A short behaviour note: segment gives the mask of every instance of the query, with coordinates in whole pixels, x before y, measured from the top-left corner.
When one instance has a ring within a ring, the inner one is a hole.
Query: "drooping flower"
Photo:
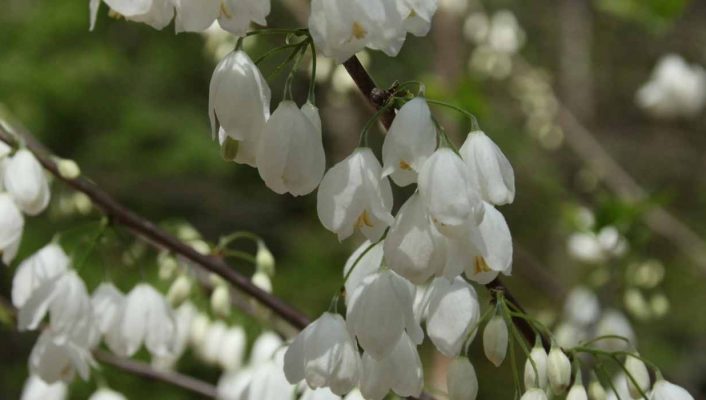
[[[127,400],[127,398],[122,394],[118,392],[105,387],[101,387],[95,392],[90,396],[88,400]]]
[[[588,400],[588,395],[585,388],[582,384],[577,382],[572,386],[567,395],[566,400]]]
[[[111,283],[103,282],[93,292],[91,299],[96,327],[101,335],[110,336],[122,313],[125,305],[125,296]],[[106,337],[108,346],[112,342]]]
[[[431,285],[431,291],[427,314],[427,322],[426,329],[430,339],[441,353],[449,357],[454,357],[459,355],[468,336],[477,326],[480,315],[480,308],[475,291],[471,285],[458,276],[451,283],[445,278],[436,278]]]
[[[24,225],[24,218],[16,205],[8,193],[0,193],[0,252],[2,255],[2,260],[5,264],[9,264],[15,258],[21,241]]]
[[[169,24],[174,16],[174,6],[171,0],[103,0],[113,11],[124,17],[128,20],[145,23],[156,29],[160,30]],[[99,7],[99,0],[91,0],[89,4],[91,15],[91,29],[93,29]]]
[[[485,328],[483,334],[483,344],[484,352],[489,361],[497,367],[501,365],[504,360],[507,353],[508,341],[508,328],[504,319],[501,315],[495,315],[490,319]]]
[[[299,399],[300,400],[341,400],[341,397],[335,394],[327,388],[312,389],[307,386]]]
[[[319,218],[325,228],[337,234],[339,240],[345,239],[351,235],[355,229],[359,229],[369,240],[375,242],[380,238],[384,231],[394,220],[390,212],[393,204],[392,192],[389,182],[386,178],[381,178],[381,167],[370,148],[358,148],[348,157],[331,168],[323,177],[317,195],[317,209]]]
[[[558,396],[563,393],[568,389],[571,379],[571,365],[570,361],[564,352],[557,345],[552,345],[547,358],[547,374],[549,385],[553,393]]]
[[[683,388],[677,385],[671,383],[663,379],[658,379],[655,383],[652,392],[650,396],[650,400],[694,400],[694,397],[690,394]]]
[[[20,399],[21,400],[63,400],[67,398],[68,388],[65,382],[59,381],[49,385],[36,375],[30,375],[25,382]]]
[[[471,177],[484,200],[495,205],[500,205],[512,203],[515,196],[515,181],[513,168],[506,157],[495,143],[482,131],[474,131],[468,135],[460,150],[461,156],[468,167]]]
[[[21,149],[16,152],[14,156],[10,157],[5,163],[3,173],[3,180],[5,188],[20,209],[25,213],[29,215],[36,215],[42,212],[48,206],[51,194],[48,183],[41,165],[32,152],[25,149]]]
[[[450,365],[447,374],[447,384],[449,400],[475,400],[478,393],[478,382],[475,370],[468,357],[455,357]]]
[[[380,268],[383,260],[383,243],[373,244],[366,240],[355,250],[347,260],[344,266],[344,277],[347,277],[345,284],[346,295],[345,300],[347,305],[351,296],[366,277],[377,272]]]
[[[530,353],[530,355],[525,364],[524,371],[524,384],[526,389],[535,388],[543,389],[546,388],[548,382],[547,371],[547,366],[548,356],[546,351],[540,342],[537,342]]]
[[[54,243],[50,243],[45,246],[21,263],[18,267],[13,278],[12,289],[12,302],[15,307],[21,308],[38,287],[52,278],[68,270],[70,262],[68,257],[60,246]]]
[[[211,80],[209,98],[209,112],[213,137],[220,133],[219,128],[223,128],[223,137],[218,139],[224,147],[229,142],[237,142],[238,146],[235,153],[234,161],[256,167],[256,151],[260,136],[266,122],[270,116],[270,88],[258,68],[246,53],[241,50],[237,50],[227,55],[216,67]]]
[[[241,367],[246,349],[246,335],[243,328],[238,326],[228,328],[222,337],[220,345],[219,363],[224,370],[236,370]]]
[[[564,309],[564,316],[571,321],[574,322],[580,326],[585,326],[596,322],[600,315],[600,305],[597,296],[592,291],[587,288],[582,286],[578,286],[571,290],[565,302]]]
[[[85,380],[89,377],[91,367],[95,365],[90,348],[96,345],[97,334],[91,338],[87,336],[78,338],[74,341],[56,337],[50,328],[44,330],[35,343],[29,358],[29,368],[32,374],[36,375],[49,384],[60,381],[69,382],[73,380],[76,372]],[[88,339],[88,342],[81,342]]]
[[[439,148],[424,163],[420,172],[418,180],[420,195],[428,209],[432,219],[441,233],[446,235],[453,236],[453,231],[462,228],[467,221],[472,220],[477,224],[483,220],[484,208],[478,193],[472,184],[471,178],[467,168],[462,159],[451,150],[447,148]]]
[[[413,396],[419,396],[423,387],[423,371],[416,345],[407,334],[403,334],[396,343],[392,345],[388,354],[380,359],[374,357],[366,351],[362,358],[362,374],[360,386],[361,392],[366,399],[375,400],[382,400],[390,390],[402,397]]]
[[[293,400],[295,395],[295,386],[290,384],[285,377],[283,370],[285,349],[280,349],[273,354],[270,359],[258,365],[253,369],[252,378],[245,392],[246,394],[243,400],[276,399],[289,400]]]
[[[521,400],[547,400],[547,396],[543,390],[536,388],[532,388],[525,392],[520,399]]]
[[[398,213],[384,242],[384,255],[386,263],[392,270],[416,284],[421,284],[425,282],[432,276],[441,272],[446,264],[446,248],[445,239],[436,229],[427,215],[425,207],[419,195],[416,193],[409,197]]]
[[[220,25],[224,30],[228,31],[237,36],[244,36],[250,27],[251,23],[255,23],[264,26],[268,25],[266,19],[270,12],[271,8],[271,4],[270,0],[221,0],[221,12],[218,21]]]
[[[628,389],[633,399],[639,399],[643,397],[642,394],[648,392],[651,385],[649,373],[643,361],[635,356],[629,355],[625,358],[624,369],[633,379],[628,379]]]
[[[348,302],[347,317],[348,326],[356,336],[361,347],[372,357],[380,359],[388,355],[405,331],[415,343],[420,343],[423,339],[423,332],[414,317],[413,304],[416,289],[411,283],[390,270],[384,270],[367,276],[351,295]]]
[[[360,358],[355,340],[349,332],[343,318],[339,314],[325,313],[299,334],[287,350],[284,360],[284,372],[289,382],[295,384],[305,379],[309,387],[316,389],[326,387],[338,395],[342,395],[352,390],[358,383],[360,376]]]
[[[398,8],[403,18],[403,26],[407,32],[411,33],[416,36],[426,36],[430,29],[432,17],[435,13],[438,6],[438,0],[397,0]]]
[[[198,311],[190,301],[185,302],[175,310],[175,317],[177,333],[173,348],[170,354],[161,356],[152,356],[151,364],[154,368],[164,370],[172,370],[185,352],[189,343],[192,324],[197,315]],[[221,364],[226,370],[236,363],[239,367],[242,357],[242,353],[239,358],[234,352],[231,342],[224,341],[221,352],[222,358],[229,365]]]
[[[323,176],[325,169],[325,154],[322,142],[320,121],[318,111],[311,103],[306,103],[300,110],[293,101],[284,100],[279,105],[267,122],[262,132],[257,153],[257,165],[260,176],[268,187],[278,194],[289,193],[295,196],[305,195],[313,191],[317,187]]]
[[[209,28],[222,12],[221,6],[222,0],[173,0],[176,9],[175,28],[177,33],[182,32],[200,32]]]
[[[630,322],[624,314],[617,310],[610,309],[605,311],[596,326],[595,337],[604,336],[619,336],[623,338],[607,338],[596,343],[596,346],[607,351],[616,351],[625,350],[636,345],[635,334]]]
[[[383,168],[382,175],[390,177],[398,186],[405,186],[416,182],[418,172],[426,160],[434,151],[436,147],[436,132],[429,107],[423,97],[418,97],[406,103],[397,113],[383,143],[382,150]]]

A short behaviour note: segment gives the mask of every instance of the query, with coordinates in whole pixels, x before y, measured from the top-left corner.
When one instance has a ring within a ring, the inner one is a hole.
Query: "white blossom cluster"
[[[483,12],[475,12],[467,16],[463,27],[464,39],[476,45],[470,57],[468,65],[472,73],[491,77],[495,79],[504,79],[511,75],[513,65],[512,57],[521,50],[525,42],[525,33],[513,13],[508,10],[500,10],[490,16]]]
[[[694,117],[702,111],[706,102],[706,72],[701,65],[690,65],[681,56],[673,54],[667,54],[659,60],[649,80],[636,92],[636,101],[638,106],[648,113],[658,118],[669,119],[681,117]]]

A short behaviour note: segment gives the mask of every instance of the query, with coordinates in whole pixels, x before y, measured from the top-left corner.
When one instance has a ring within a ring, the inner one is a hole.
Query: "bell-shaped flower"
[[[70,262],[69,258],[58,244],[50,243],[22,262],[18,267],[13,278],[12,289],[12,302],[15,307],[21,308],[37,289],[44,283],[68,270]]]
[[[426,209],[418,193],[416,193],[409,197],[398,213],[384,242],[384,253],[386,264],[394,271],[416,284],[421,284],[425,282],[432,276],[439,273],[444,268],[446,261],[446,246],[444,236],[438,232],[426,213]]]
[[[213,23],[221,14],[221,0],[173,0],[176,9],[175,28],[177,33],[182,32],[201,32],[210,27]]]
[[[113,11],[124,17],[128,20],[145,23],[156,29],[161,30],[169,24],[174,16],[174,6],[171,0],[103,0]],[[98,7],[98,3],[92,0],[90,4],[91,18],[91,27],[94,24]]]
[[[317,195],[317,209],[319,218],[325,228],[337,234],[339,240],[343,240],[350,236],[357,227],[369,240],[375,242],[381,237],[384,231],[394,220],[390,212],[393,204],[392,192],[389,182],[386,178],[381,178],[381,167],[370,148],[358,148],[348,157],[328,170],[322,179]]]
[[[600,315],[600,305],[596,294],[586,287],[578,286],[571,290],[564,304],[564,317],[580,326],[585,326],[590,325],[597,321]]]
[[[604,336],[621,336],[622,338],[607,338],[596,343],[596,346],[607,351],[618,351],[625,350],[636,345],[636,341],[635,334],[630,322],[624,314],[619,311],[613,309],[609,309],[604,312],[601,318],[598,322],[595,329],[595,337]]]
[[[348,302],[347,315],[348,326],[356,336],[361,347],[372,357],[380,359],[388,355],[405,330],[411,339],[418,344],[423,340],[423,333],[414,316],[413,305],[416,288],[408,281],[390,270],[384,270],[366,277],[350,297]]]
[[[8,193],[0,193],[0,252],[2,255],[2,260],[5,264],[9,264],[15,258],[21,241],[24,225],[24,217]]]
[[[222,321],[216,320],[208,326],[208,328],[204,335],[204,339],[196,349],[197,354],[201,360],[208,364],[215,365],[219,363],[221,344],[228,330],[228,326]]]
[[[382,19],[385,22],[376,24],[368,36],[369,40],[367,47],[371,49],[383,51],[387,55],[391,57],[397,56],[405,41],[407,33],[404,26],[403,16],[400,12],[400,3],[397,1],[385,1],[381,3],[383,7],[384,15]]]
[[[663,379],[659,378],[655,383],[652,392],[650,396],[650,400],[694,400],[694,397],[690,394],[683,388],[677,385],[671,383]]]
[[[236,370],[242,366],[242,364],[246,348],[246,335],[244,329],[241,327],[237,326],[228,328],[222,337],[220,344],[219,365],[225,370]]]
[[[284,362],[284,371],[289,383],[296,384],[304,379],[310,387],[315,389],[326,387],[338,395],[342,395],[352,390],[358,383],[360,376],[360,358],[355,340],[349,332],[343,318],[339,314],[325,313],[299,334],[286,351]]]
[[[346,297],[345,298],[347,305],[351,296],[366,277],[379,271],[383,260],[383,243],[373,244],[367,240],[357,248],[347,260],[344,267],[344,277],[347,277],[345,284]]]
[[[20,209],[25,213],[29,215],[36,215],[42,212],[48,206],[51,195],[48,183],[41,165],[31,151],[25,149],[21,149],[13,156],[8,159],[5,163],[3,173],[3,180],[5,188]]]
[[[438,350],[443,354],[449,357],[454,357],[460,354],[464,344],[473,330],[477,328],[477,324],[480,317],[480,308],[475,290],[462,278],[458,277],[451,282],[444,278],[436,278],[431,286],[431,292],[427,315],[427,333]]]
[[[413,396],[418,397],[423,389],[423,369],[415,343],[407,334],[403,334],[391,347],[389,354],[379,359],[366,352],[362,356],[362,375],[360,385],[360,391],[367,400],[382,400],[391,390],[401,397]]]
[[[484,208],[478,193],[472,184],[471,178],[466,166],[461,158],[448,148],[440,148],[429,157],[423,165],[419,175],[419,189],[422,199],[426,205],[433,221],[441,233],[452,236],[454,230],[459,229],[469,220],[479,223],[483,220]]]
[[[91,297],[91,301],[93,310],[96,327],[101,335],[108,335],[116,325],[122,313],[125,303],[125,296],[111,283],[103,282],[94,291]]]
[[[29,368],[31,373],[38,376],[44,381],[48,383],[52,383],[60,381],[69,382],[73,380],[76,372],[85,380],[89,377],[91,367],[95,365],[90,349],[85,347],[83,342],[61,339],[58,340],[50,328],[43,331],[37,340],[33,348],[29,358]]]
[[[156,356],[152,357],[151,363],[154,368],[164,370],[173,370],[179,360],[185,352],[189,343],[192,323],[198,313],[198,309],[189,301],[185,302],[174,311],[177,331],[173,349],[168,355]],[[236,368],[239,367],[242,360],[242,350],[239,358],[236,352],[234,352],[232,343],[224,341],[222,345],[221,358],[228,363],[228,367],[222,365],[224,369],[228,369],[232,365],[238,364]]]
[[[485,328],[483,334],[483,343],[484,353],[490,362],[497,367],[501,365],[505,358],[507,353],[508,341],[508,328],[504,318],[500,315],[495,315],[490,319]]]
[[[260,364],[253,369],[253,377],[248,387],[245,392],[244,400],[274,399],[293,400],[295,396],[295,386],[290,384],[287,380],[284,373],[284,355],[285,349],[280,349],[268,360]]]
[[[528,390],[521,396],[520,400],[546,400],[548,399],[546,393],[542,390],[537,388],[533,388]]]
[[[558,396],[563,393],[568,389],[571,379],[571,365],[570,361],[564,352],[557,346],[553,345],[549,352],[547,362],[547,374],[549,385],[553,393]]]
[[[450,365],[447,374],[447,387],[449,400],[475,400],[478,393],[478,382],[476,373],[474,368],[470,361],[467,357],[455,357]]]
[[[582,384],[577,382],[572,386],[567,395],[566,400],[588,400],[588,395],[585,388]]]
[[[436,147],[436,132],[429,107],[423,97],[418,97],[406,103],[397,113],[383,143],[382,149],[383,169],[383,176],[389,176],[398,186],[405,186],[416,182],[418,172],[426,160],[434,151]]]
[[[512,203],[515,195],[515,181],[513,168],[498,146],[482,131],[470,132],[461,148],[460,153],[468,168],[471,176],[483,199],[495,205],[500,205]]]
[[[127,400],[127,398],[122,394],[118,392],[105,387],[101,387],[90,396],[88,400]]]
[[[66,383],[62,381],[59,381],[49,385],[36,375],[30,375],[25,382],[20,399],[21,400],[66,400],[68,392],[68,387]]]
[[[426,36],[430,30],[432,18],[436,11],[438,6],[438,0],[397,0],[398,7],[403,18],[403,26],[406,31],[416,36]]]
[[[135,286],[127,295],[125,299],[125,304],[118,319],[106,338],[112,351],[120,356],[127,357],[134,355],[144,342],[146,348],[152,355],[159,356],[167,355],[173,352],[176,339],[176,327],[174,315],[165,298],[150,285],[142,283]]]
[[[317,187],[323,176],[325,169],[325,154],[322,142],[320,123],[314,123],[311,119],[319,119],[318,111],[311,103],[307,103],[300,110],[293,101],[284,100],[279,105],[267,122],[262,132],[256,157],[258,172],[265,183],[270,189],[279,194],[290,193],[295,196],[305,195],[313,191]],[[305,114],[304,109],[309,110]]]
[[[544,389],[547,385],[547,367],[548,355],[541,342],[537,342],[531,351],[524,368],[524,384],[526,389],[535,388]]]
[[[303,392],[299,400],[341,400],[341,397],[335,394],[327,388],[313,389],[306,387]]]
[[[253,378],[253,373],[252,368],[248,367],[237,371],[226,371],[219,379],[217,385],[217,399],[222,400],[242,400],[246,399],[247,391]]]
[[[250,27],[251,23],[255,23],[264,26],[268,25],[266,19],[270,12],[271,8],[271,4],[270,0],[222,0],[220,8],[221,12],[218,21],[221,27],[225,30],[237,36],[244,36]]]
[[[93,317],[91,301],[84,283],[75,271],[69,270],[54,277],[43,283],[36,289],[19,310],[18,317],[18,329],[23,330],[36,330],[48,312],[50,316],[50,325],[53,332],[53,340],[60,344],[64,343],[71,337],[77,335],[76,329],[88,327],[93,328]]]
[[[266,331],[258,336],[253,345],[250,354],[249,361],[249,365],[255,366],[272,360],[278,350],[283,347],[283,341],[278,335],[270,331]]]
[[[267,120],[270,116],[270,89],[265,79],[258,68],[246,53],[241,50],[237,50],[228,54],[216,67],[211,80],[209,98],[209,112],[213,138],[219,133],[219,128],[223,128],[225,135],[221,141],[223,145],[228,138],[240,144],[237,154],[244,150],[241,146],[248,145],[248,157],[236,155],[235,161],[244,163],[256,167],[255,153],[261,134]]]
[[[644,397],[642,394],[648,392],[651,385],[650,375],[643,361],[635,356],[628,355],[625,360],[624,369],[633,379],[628,379],[628,389],[632,398],[635,399],[640,399]]]

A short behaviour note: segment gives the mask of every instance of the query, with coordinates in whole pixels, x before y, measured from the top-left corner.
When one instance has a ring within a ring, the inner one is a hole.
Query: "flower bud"
[[[258,247],[255,259],[256,259],[256,267],[258,272],[262,272],[271,277],[275,275],[275,260],[272,254],[263,241],[257,241],[257,247]]]
[[[689,394],[685,389],[679,386],[673,384],[663,379],[658,379],[654,386],[651,396],[650,400],[670,400],[674,399],[683,400],[694,400],[694,397]]]
[[[79,177],[81,173],[80,169],[78,165],[74,160],[68,159],[56,159],[56,165],[58,170],[61,177],[65,179],[75,179]]]
[[[647,393],[650,388],[650,377],[647,369],[644,363],[638,357],[627,355],[624,366],[627,375],[626,377],[628,384],[629,393],[633,399],[639,399],[643,398],[643,393]]]
[[[224,285],[216,286],[211,295],[210,302],[212,311],[217,315],[221,317],[228,317],[231,311],[230,294],[228,288]]]
[[[508,344],[508,329],[506,323],[501,315],[495,315],[487,324],[483,334],[483,338],[484,352],[487,358],[497,367],[501,365],[506,356]]]
[[[587,392],[586,391],[584,387],[584,385],[578,382],[573,385],[568,394],[566,398],[566,400],[588,400]]]
[[[547,396],[543,390],[537,388],[533,388],[525,392],[520,399],[521,400],[547,400]]]
[[[176,259],[167,252],[163,252],[158,255],[159,277],[160,279],[165,280],[171,279],[178,266]]]
[[[531,351],[528,359],[525,364],[524,373],[524,383],[526,389],[535,388],[545,389],[547,382],[547,354],[542,345],[538,342]]]
[[[189,296],[191,292],[192,284],[191,280],[185,275],[180,275],[172,284],[169,289],[167,295],[167,299],[173,307],[177,307],[186,300]]]
[[[258,271],[252,276],[251,280],[254,285],[259,288],[268,293],[272,293],[272,284],[270,279],[268,275],[262,272]]]
[[[548,381],[552,391],[555,395],[559,395],[566,391],[570,383],[571,377],[571,364],[569,359],[559,347],[553,345],[548,355],[547,368]]]
[[[478,392],[478,383],[475,371],[469,359],[465,357],[457,357],[450,364],[447,374],[447,384],[449,400],[475,400]]]
[[[588,391],[591,399],[594,400],[606,400],[608,397],[604,387],[602,385],[598,380],[593,380],[589,385]]]
[[[199,313],[199,314],[195,316],[191,323],[189,335],[190,342],[195,349],[201,346],[208,330],[210,323],[209,317],[204,314]]]

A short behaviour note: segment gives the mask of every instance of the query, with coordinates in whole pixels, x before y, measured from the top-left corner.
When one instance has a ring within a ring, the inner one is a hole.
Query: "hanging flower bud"
[[[63,273],[69,268],[70,261],[68,257],[60,246],[54,243],[50,243],[22,262],[17,269],[13,278],[12,287],[12,302],[15,307],[21,308],[32,295],[42,284]]]
[[[261,271],[257,271],[252,277],[251,280],[254,285],[264,291],[268,293],[272,293],[273,288],[272,287],[272,282],[269,276],[265,273]]]
[[[201,348],[205,339],[208,330],[210,325],[210,321],[207,315],[199,313],[192,319],[191,324],[189,331],[189,341],[191,345],[195,348]]]
[[[628,387],[630,394],[633,399],[639,399],[643,398],[643,393],[647,393],[649,391],[651,383],[649,373],[644,363],[638,357],[629,355],[626,358],[624,366],[627,376]]]
[[[384,242],[384,250],[386,264],[397,273],[416,284],[421,284],[444,268],[446,260],[446,252],[445,239],[436,229],[427,215],[424,205],[418,193],[413,193],[399,211]]]
[[[256,265],[256,269],[262,272],[271,277],[275,275],[275,261],[274,257],[263,241],[257,241],[257,252],[255,257]]]
[[[16,256],[22,236],[24,225],[24,218],[12,199],[7,193],[0,193],[0,252],[2,255],[2,260],[5,264],[9,264]]]
[[[284,360],[284,372],[289,382],[295,384],[305,379],[310,388],[315,388],[329,387],[334,394],[342,395],[352,390],[358,384],[360,376],[360,359],[356,343],[347,328],[344,320],[339,314],[325,313],[299,334],[287,350]]]
[[[423,332],[414,317],[413,304],[416,289],[411,283],[390,270],[385,270],[367,276],[350,296],[348,300],[347,315],[348,326],[356,336],[361,347],[371,356],[377,359],[384,357],[391,351],[405,330],[411,339],[418,344],[423,340]]]
[[[36,158],[29,150],[21,149],[13,156],[8,159],[5,164],[3,174],[4,187],[11,196],[19,208],[28,215],[36,215],[42,212],[47,206],[49,202],[51,193],[42,166]]]
[[[192,283],[191,279],[187,276],[182,274],[173,282],[168,291],[166,296],[167,300],[172,307],[177,307],[187,299],[191,293]]]
[[[547,396],[543,390],[536,388],[532,388],[525,392],[520,399],[521,400],[547,400]]]
[[[570,361],[563,351],[557,345],[553,345],[548,355],[547,368],[547,373],[549,384],[553,393],[557,395],[564,393],[569,386],[571,378],[571,365]]]
[[[124,395],[120,393],[104,387],[100,388],[89,397],[88,400],[128,400]]]
[[[225,318],[229,316],[231,312],[231,302],[230,293],[226,285],[219,285],[214,288],[211,294],[210,301],[212,311],[218,316]]]
[[[350,236],[355,229],[359,229],[370,241],[377,241],[382,235],[384,231],[394,220],[390,212],[393,204],[392,192],[389,182],[386,178],[381,178],[381,167],[370,148],[358,148],[348,157],[331,168],[324,176],[319,187],[317,198],[317,209],[319,218],[325,228],[338,234],[338,240],[343,240]]]
[[[459,355],[468,336],[472,330],[477,328],[478,321],[480,317],[480,308],[475,291],[471,285],[462,278],[458,277],[451,282],[444,278],[436,278],[430,286],[429,303],[427,311],[427,334],[438,350],[443,354],[449,357],[454,357]]]
[[[586,391],[584,387],[581,383],[575,383],[571,388],[566,398],[566,400],[588,400],[588,396]]]
[[[431,155],[423,165],[419,175],[419,189],[421,197],[428,209],[432,219],[441,233],[448,235],[455,229],[461,228],[467,220],[471,219],[477,223],[482,221],[484,213],[483,204],[478,194],[472,185],[470,176],[464,163],[453,151],[447,148],[440,148]]]
[[[548,356],[540,340],[534,346],[530,353],[529,357],[525,364],[524,371],[524,383],[526,389],[535,388],[544,389],[547,385],[547,362]]]
[[[246,335],[244,329],[238,326],[239,327],[232,327],[226,330],[221,339],[218,360],[219,365],[226,371],[234,371],[240,368],[243,361],[246,348]]]
[[[460,150],[461,155],[468,167],[471,176],[483,199],[495,205],[500,205],[512,203],[515,195],[515,181],[513,168],[505,156],[495,143],[482,131],[470,132]]]
[[[473,366],[467,357],[456,357],[450,364],[447,374],[447,384],[449,400],[475,400],[478,393],[478,380]]]
[[[658,379],[653,388],[650,400],[694,400],[694,397],[689,394],[685,389],[681,387],[671,383],[663,379]]]
[[[245,144],[252,149],[256,149],[261,133],[270,114],[270,88],[258,68],[246,53],[240,50],[236,50],[225,57],[217,66],[213,74],[210,85],[209,102],[209,111],[213,137],[216,138],[219,133],[219,128],[223,128],[223,135],[221,143],[228,137],[241,143],[235,161],[255,166],[255,152],[251,150],[242,156]]]
[[[589,385],[588,392],[591,400],[606,400],[608,396],[605,389],[601,383],[597,379],[593,379]]]
[[[508,328],[504,319],[501,315],[494,315],[487,324],[483,333],[483,340],[484,352],[489,361],[497,367],[501,365],[505,358],[507,352],[508,342]]]
[[[79,177],[81,173],[80,169],[78,165],[74,160],[68,159],[56,159],[56,165],[60,175],[62,178],[71,180]]]
[[[383,143],[382,150],[383,167],[382,176],[389,176],[399,186],[405,186],[416,182],[418,172],[426,160],[434,151],[436,147],[436,132],[429,107],[423,97],[418,97],[406,103],[396,115]]]
[[[51,384],[46,383],[40,378],[35,375],[30,374],[24,384],[20,400],[65,400],[67,397],[68,387],[65,382],[61,381]]]
[[[320,124],[314,124],[310,118],[319,119],[318,112],[309,102],[300,110],[293,101],[284,100],[279,105],[267,122],[261,135],[256,156],[259,174],[269,188],[279,194],[290,193],[295,196],[305,195],[313,191],[318,185],[325,171],[325,154],[322,142]],[[315,110],[309,113],[310,117],[302,111],[304,107]]]
[[[196,349],[197,355],[206,363],[212,365],[218,364],[221,353],[221,344],[227,332],[228,328],[225,323],[219,320],[217,320],[209,325],[205,333],[202,341]]]
[[[389,354],[379,359],[374,358],[371,354],[364,353],[362,359],[362,375],[360,385],[361,392],[366,399],[375,400],[382,400],[391,390],[401,397],[419,396],[423,387],[423,371],[421,361],[415,344],[407,334],[403,334],[391,348]]]

